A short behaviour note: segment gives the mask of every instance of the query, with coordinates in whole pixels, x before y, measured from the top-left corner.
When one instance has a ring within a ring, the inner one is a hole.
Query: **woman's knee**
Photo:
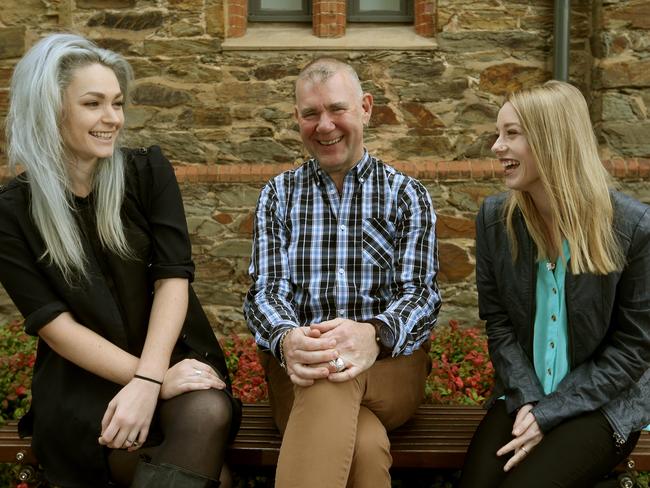
[[[224,391],[212,389],[189,392],[169,401],[163,413],[163,417],[168,425],[176,430],[196,431],[203,436],[207,436],[212,433],[223,435],[229,432],[233,413],[231,399]]]

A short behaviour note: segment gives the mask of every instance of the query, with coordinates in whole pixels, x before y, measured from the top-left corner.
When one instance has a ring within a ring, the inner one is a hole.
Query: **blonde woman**
[[[460,487],[592,487],[632,451],[642,430],[650,421],[650,207],[608,188],[608,175],[599,159],[586,101],[576,87],[553,80],[544,85],[512,94],[500,110],[497,121],[497,139],[492,149],[502,164],[509,193],[487,198],[477,218],[477,276],[480,316],[485,320],[490,353],[497,375],[495,394],[470,446]]]
[[[239,404],[232,399],[224,357],[190,284],[195,271],[180,193],[172,167],[157,146],[132,151],[119,147],[131,73],[128,63],[119,55],[78,36],[57,33],[40,40],[17,65],[12,80],[7,128],[9,165],[25,167],[25,171],[0,190],[0,281],[24,316],[26,332],[40,337],[33,378],[31,411],[20,421],[20,434],[33,434],[32,446],[49,482],[62,487],[97,487],[112,486],[197,488],[217,486],[227,442],[238,426]]]

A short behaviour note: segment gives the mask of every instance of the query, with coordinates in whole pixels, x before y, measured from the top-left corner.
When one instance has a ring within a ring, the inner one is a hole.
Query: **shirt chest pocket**
[[[395,233],[395,227],[393,223],[383,218],[368,218],[363,220],[362,235],[362,248],[363,262],[377,266],[383,269],[388,269],[392,267],[394,249]]]

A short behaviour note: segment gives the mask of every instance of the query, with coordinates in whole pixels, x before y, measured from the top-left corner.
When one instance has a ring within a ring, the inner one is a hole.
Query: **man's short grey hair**
[[[67,165],[70,159],[61,136],[65,90],[70,84],[77,69],[97,63],[112,70],[117,79],[126,102],[129,86],[133,78],[131,66],[120,54],[101,48],[83,37],[70,34],[54,34],[46,37],[33,46],[17,65],[11,80],[10,105],[6,125],[9,168],[24,167],[31,194],[31,215],[45,243],[46,251],[41,257],[56,265],[68,282],[76,275],[86,276],[86,259],[81,242],[81,235],[74,216],[74,197],[71,191]],[[93,188],[99,237],[105,247],[122,256],[130,255],[120,216],[120,211],[124,193],[124,160],[118,143],[112,157],[98,161],[93,178]]]
[[[363,96],[363,91],[358,74],[352,66],[342,61],[335,58],[323,57],[312,61],[301,70],[296,81],[296,87],[299,81],[308,81],[322,83],[326,81],[337,73],[342,72],[346,73],[355,84],[356,94],[360,100]]]

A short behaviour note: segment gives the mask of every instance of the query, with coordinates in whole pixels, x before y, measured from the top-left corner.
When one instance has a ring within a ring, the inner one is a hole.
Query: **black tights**
[[[515,419],[508,415],[505,406],[505,401],[497,401],[493,407],[487,412],[476,432],[469,448],[459,488],[512,488],[516,487],[539,488],[557,487],[562,488],[590,488],[615,468],[633,449],[639,437],[639,432],[631,434],[627,442],[618,450],[614,444],[613,431],[604,415],[599,410],[567,420],[550,431],[544,437],[519,464],[506,473],[502,469],[510,455],[496,457],[496,451],[512,439],[511,430]]]
[[[211,479],[219,479],[229,435],[232,416],[231,400],[225,392],[212,389],[194,391],[186,393],[160,403],[159,408],[159,416],[161,429],[165,438],[159,445],[142,448],[133,452],[122,450],[112,450],[108,458],[109,466],[113,480],[124,487],[130,485],[137,464],[141,457],[149,458],[153,464],[166,463],[181,467]]]

